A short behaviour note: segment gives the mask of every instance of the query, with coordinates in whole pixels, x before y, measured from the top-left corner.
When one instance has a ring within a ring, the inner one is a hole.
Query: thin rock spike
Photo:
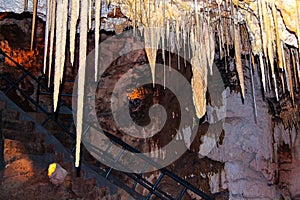
[[[99,65],[98,67],[99,51],[99,45],[100,35],[101,17],[101,11],[102,1],[95,1],[95,81],[97,81],[98,77],[98,71]]]
[[[70,39],[69,45],[70,53],[70,59],[72,66],[74,65],[75,47],[76,33],[77,23],[79,15],[79,6],[80,8],[79,1],[77,0],[71,0],[71,6],[70,23],[70,31],[69,35]]]
[[[45,38],[44,55],[44,61],[43,70],[43,74],[45,74],[47,66],[46,67],[47,61],[48,44],[49,42],[49,31],[51,23],[50,19],[51,15],[51,10],[52,0],[47,0],[47,6],[46,17],[47,15],[46,21],[45,34]]]
[[[80,22],[81,20],[80,33],[79,55],[79,70],[81,70],[79,74],[78,75],[78,82],[80,83],[84,83],[85,81],[86,56],[87,48],[87,33],[88,29],[87,25],[88,21],[88,2],[86,1],[82,1],[81,3]],[[78,84],[77,115],[76,123],[77,127],[76,147],[75,160],[75,167],[79,167],[80,161],[80,151],[81,139],[83,128],[83,122],[84,94],[85,90],[84,88],[84,84]]]
[[[255,89],[253,75],[253,69],[252,65],[255,63],[252,63],[252,54],[250,51],[249,60],[249,66],[250,74],[251,82],[252,96],[253,100],[254,114],[254,118],[256,124],[257,122],[257,111],[256,98]]]
[[[35,34],[36,22],[37,10],[38,0],[33,0],[33,14],[32,23],[31,38],[31,43],[30,48],[31,52],[33,50],[34,38]]]
[[[298,90],[298,84],[297,77],[296,62],[295,56],[293,52],[294,51],[290,49],[290,52],[292,60],[291,62],[292,62],[291,64],[293,69],[293,73],[294,77],[292,78],[294,78],[296,91]]]
[[[51,75],[52,66],[53,54],[53,49],[55,33],[56,19],[55,21],[56,13],[56,0],[52,0],[52,8],[51,17],[50,38],[50,42],[49,55],[49,59],[48,76],[48,87],[50,87]]]

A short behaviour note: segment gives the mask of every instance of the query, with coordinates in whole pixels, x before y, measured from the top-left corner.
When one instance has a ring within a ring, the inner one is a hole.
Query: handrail
[[[164,168],[154,161],[148,157],[143,154],[140,154],[140,151],[139,151],[133,147],[121,140],[121,139],[110,133],[102,130],[98,127],[94,125],[89,122],[85,121],[84,124],[95,129],[96,130],[100,133],[105,135],[106,136],[114,142],[121,146],[125,149],[129,151],[134,153],[138,153],[137,156],[145,161],[146,161],[146,163],[151,165],[155,167],[161,171],[161,173],[171,178],[178,183],[184,187],[184,190],[188,189],[190,190],[201,197],[208,200],[213,199],[213,198],[208,195],[197,188],[188,182],[182,179],[175,174],[168,170],[169,169]],[[156,190],[154,188],[152,192]],[[152,191],[150,190],[149,194]],[[152,185],[153,187],[156,185]],[[109,169],[112,170],[112,168]]]
[[[12,61],[17,67],[23,71],[23,75],[15,82],[12,81],[8,78],[0,74],[0,76],[12,85],[6,90],[7,94],[13,87],[17,90],[26,98],[40,110],[47,115],[47,117],[42,124],[43,125],[49,120],[53,120],[57,125],[63,129],[63,131],[75,139],[75,133],[70,132],[67,128],[56,119],[53,112],[50,113],[43,108],[39,103],[39,94],[45,94],[50,95],[54,92],[46,86],[40,83],[40,76],[38,79],[22,66],[15,61],[2,51],[0,47],[0,54]],[[164,176],[168,176],[183,187],[177,199],[181,200],[186,192],[189,190],[201,197],[207,200],[212,200],[213,198],[197,188],[188,182],[179,177],[167,169],[162,167],[157,163],[148,157],[143,154],[134,154],[145,161],[147,165],[151,165],[157,168],[161,173],[157,181],[153,184],[148,181],[142,177],[143,172],[139,173],[141,174],[124,172],[123,173],[135,181],[132,189],[135,189],[136,185],[139,184],[143,187],[149,191],[145,199],[147,200],[151,198],[152,194],[164,200],[172,200],[175,198],[164,192],[161,188],[157,187]],[[119,138],[112,134],[106,131],[100,130],[99,128],[88,122],[84,122],[88,127],[88,128],[92,127],[102,134],[103,134],[113,141],[110,143],[115,143],[121,146],[122,150],[119,154],[114,160],[117,164],[121,156],[126,150],[135,153],[140,153],[138,150],[123,141]],[[30,76],[32,79],[38,83],[39,89],[41,87],[47,92],[43,93],[38,90],[37,100],[35,100],[25,92],[16,84],[22,81],[26,76]],[[108,180],[114,167],[110,167],[108,171],[101,169],[107,179]],[[61,100],[62,104],[60,102],[58,106],[64,105],[71,109],[72,108],[68,104]],[[107,157],[106,155],[106,159],[114,159]],[[120,165],[122,163],[118,163]],[[68,96],[71,97],[71,95]]]

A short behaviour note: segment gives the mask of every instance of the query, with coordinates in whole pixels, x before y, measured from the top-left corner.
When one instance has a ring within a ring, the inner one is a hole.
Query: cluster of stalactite
[[[93,28],[95,32],[95,79],[97,79],[98,68],[100,27],[101,23],[101,9],[105,6],[119,7],[124,15],[129,19],[134,30],[140,29],[145,39],[145,49],[152,73],[153,83],[155,83],[155,66],[157,49],[165,49],[171,51],[183,52],[184,57],[192,64],[193,77],[191,82],[193,91],[193,99],[196,110],[197,117],[201,118],[206,113],[206,102],[207,76],[212,74],[213,63],[216,49],[222,57],[229,53],[229,46],[233,44],[235,56],[235,65],[239,80],[242,98],[245,98],[244,77],[242,63],[242,54],[250,55],[250,66],[254,66],[254,56],[258,57],[264,92],[273,91],[278,101],[280,96],[278,92],[278,79],[281,80],[282,91],[288,91],[294,101],[294,87],[298,87],[300,78],[299,61],[299,53],[297,49],[300,45],[299,39],[300,33],[300,2],[296,0],[288,1],[258,0],[254,1],[222,0],[185,1],[179,0],[117,0],[105,1],[89,0],[85,1],[71,0],[47,0],[48,7],[47,12],[45,38],[45,52],[44,73],[51,74],[52,59],[55,59],[54,88],[54,108],[56,108],[60,84],[62,80],[65,62],[66,47],[70,52],[70,62],[74,63],[75,36],[77,31],[80,31],[79,54],[79,68],[84,69],[87,51],[87,32]],[[84,85],[79,85],[77,112],[77,146],[81,140],[84,89]],[[34,0],[33,38],[34,33],[36,10],[38,1]],[[85,73],[83,69],[78,78],[78,83],[84,83]],[[76,166],[79,166],[79,146],[76,153]],[[241,30],[241,24],[246,24],[246,29]],[[163,50],[163,60],[167,56]],[[66,41],[69,37],[68,48]],[[55,45],[55,55],[53,50]]]

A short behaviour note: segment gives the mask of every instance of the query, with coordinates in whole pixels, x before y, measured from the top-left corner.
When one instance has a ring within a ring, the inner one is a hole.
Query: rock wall
[[[257,122],[255,122],[254,111],[254,105],[252,95],[250,78],[246,79],[246,96],[243,104],[240,93],[230,92],[227,87],[225,101],[227,102],[224,127],[225,135],[222,145],[214,148],[207,156],[211,159],[225,163],[225,170],[230,197],[230,199],[295,199],[299,194],[300,183],[299,174],[300,169],[299,164],[299,134],[297,134],[296,129],[285,129],[281,122],[274,124],[274,120],[271,114],[269,104],[263,98],[258,72],[255,71],[254,83],[255,87],[257,112]],[[246,66],[244,70],[246,77],[250,77],[249,70]]]

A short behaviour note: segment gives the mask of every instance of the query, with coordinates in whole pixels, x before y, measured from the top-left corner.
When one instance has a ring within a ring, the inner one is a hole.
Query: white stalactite
[[[95,1],[95,81],[97,81],[98,75],[98,68],[99,50],[100,33],[101,17],[101,11],[102,1]]]
[[[84,88],[84,84],[80,84],[85,82],[85,70],[86,64],[87,42],[88,20],[88,1],[82,1],[81,4],[81,12],[80,19],[81,23],[80,30],[80,34],[79,55],[79,67],[80,73],[78,73],[78,88],[77,109],[77,117],[76,121],[77,129],[76,127],[77,133],[76,144],[75,165],[77,167],[79,167],[80,157],[80,150],[81,140],[83,125],[83,116],[84,104],[83,106],[84,99],[84,95],[85,91]]]
[[[69,44],[70,44],[69,50],[70,48],[70,60],[73,67],[74,64],[75,49],[76,33],[77,23],[79,15],[79,8],[80,10],[79,0],[71,0],[71,6],[70,23],[70,34],[69,36],[70,40]]]
[[[45,34],[45,38],[44,55],[44,61],[43,70],[43,74],[45,74],[47,66],[46,67],[47,63],[47,56],[49,40],[49,33],[51,25],[51,19],[50,21],[51,17],[50,19],[51,15],[51,12],[52,0],[47,0],[47,6],[46,21]]]

